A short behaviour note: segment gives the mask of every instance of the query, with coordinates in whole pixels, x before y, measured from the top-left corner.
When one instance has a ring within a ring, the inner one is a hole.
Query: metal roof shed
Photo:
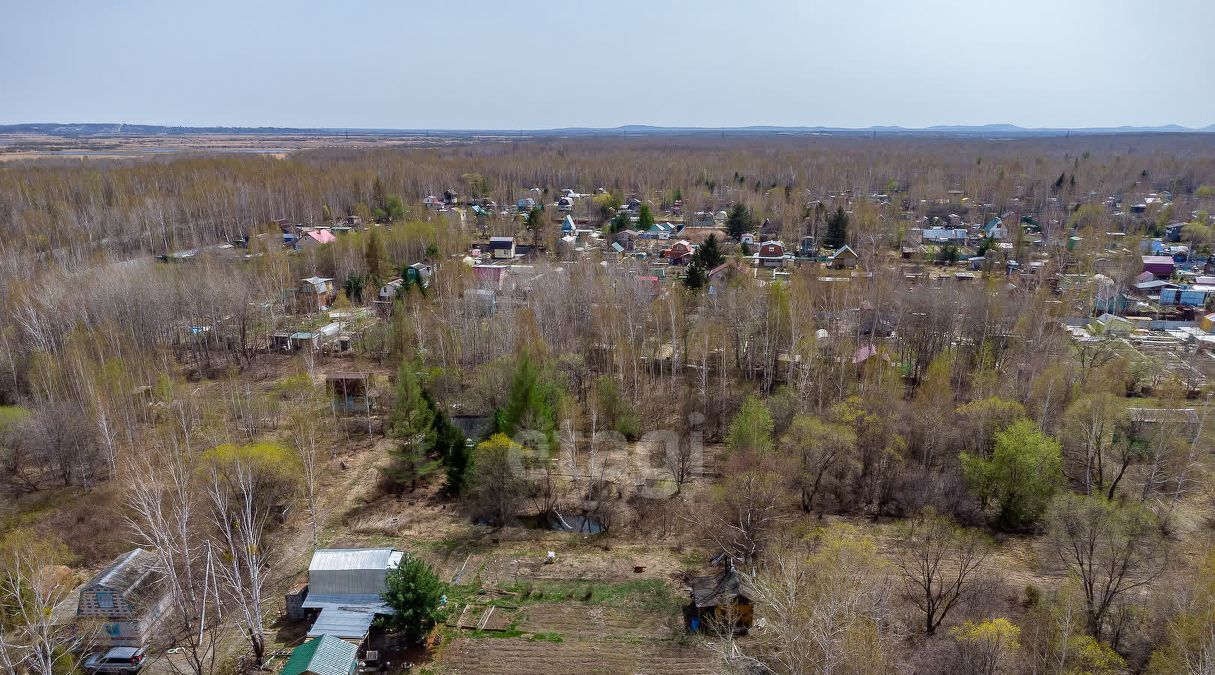
[[[387,571],[398,566],[405,553],[391,548],[374,549],[322,549],[315,552],[309,567],[309,595],[327,596],[336,595],[359,596],[378,596],[383,592]]]

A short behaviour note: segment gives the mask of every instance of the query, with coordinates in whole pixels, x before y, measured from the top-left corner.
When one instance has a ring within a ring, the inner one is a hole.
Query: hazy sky
[[[1215,123],[1215,0],[867,0],[531,1],[205,0],[0,0],[0,122],[120,122],[153,124],[413,128],[538,128],[648,124],[672,126],[816,125],[841,126],[1012,123],[1025,126],[1204,125]]]

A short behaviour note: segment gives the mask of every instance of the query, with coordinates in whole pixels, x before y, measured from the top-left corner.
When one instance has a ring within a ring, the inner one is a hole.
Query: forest
[[[774,136],[461,140],[434,146],[304,150],[281,157],[176,153],[144,159],[8,161],[0,167],[0,671],[47,674],[77,672],[99,629],[62,620],[60,609],[94,573],[136,546],[154,552],[170,599],[156,639],[155,671],[200,675],[274,668],[293,639],[280,629],[283,598],[317,547],[390,545],[415,555],[442,577],[444,603],[476,605],[486,594],[516,613],[517,624],[495,637],[439,613],[401,633],[411,661],[431,672],[565,672],[594,669],[594,650],[636,646],[636,661],[602,666],[620,672],[854,673],[1215,673],[1215,458],[1207,416],[1215,388],[1211,342],[1164,343],[1113,332],[1076,333],[1137,291],[1146,244],[1176,226],[1191,261],[1214,260],[1215,138],[1189,133],[1015,139]],[[721,212],[726,220],[685,267],[617,253],[603,243],[627,229]],[[689,632],[681,608],[712,559],[737,576],[754,620],[719,611]],[[914,235],[950,221],[1013,223],[1006,248],[984,239],[969,262],[957,249],[911,246]],[[795,248],[805,238],[857,254],[853,271],[808,255],[776,275],[754,268],[750,234]],[[551,618],[563,611],[645,616],[625,633],[584,634]],[[482,261],[490,237],[512,237],[527,250],[491,280]],[[312,335],[335,323],[349,340],[341,347],[280,349],[280,336]],[[284,247],[282,233],[359,222],[324,245]],[[562,248],[562,189],[581,195],[568,212],[589,243]],[[331,303],[301,305],[298,288],[311,277],[333,282]],[[1177,324],[1201,319],[1156,307],[1141,320]],[[382,291],[420,262],[434,275]],[[364,387],[353,409],[334,387],[352,380]],[[554,551],[554,564],[520,564]],[[515,209],[528,196],[544,209]]]

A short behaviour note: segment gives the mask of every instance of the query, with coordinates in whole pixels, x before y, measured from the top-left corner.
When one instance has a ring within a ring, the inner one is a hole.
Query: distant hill
[[[404,137],[423,136],[465,137],[486,136],[587,136],[734,135],[801,135],[1017,137],[1161,133],[1215,133],[1215,124],[1200,128],[1189,128],[1178,125],[1065,128],[1027,128],[1009,124],[967,125],[941,125],[919,128],[892,126],[874,126],[861,128],[806,126],[791,127],[762,125],[718,128],[704,127],[668,127],[644,125],[627,125],[611,128],[575,127],[527,130],[479,129],[362,129],[251,127],[201,127],[142,125],[103,123],[25,123],[0,126],[0,135],[34,133],[60,137],[78,137],[224,135],[278,136],[336,136],[348,134],[366,136]]]

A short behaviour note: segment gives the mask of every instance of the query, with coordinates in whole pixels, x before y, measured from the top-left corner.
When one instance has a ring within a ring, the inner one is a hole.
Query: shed
[[[685,608],[684,612],[688,628],[693,631],[704,629],[707,622],[733,619],[735,631],[745,631],[749,629],[753,621],[753,609],[752,592],[727,558],[723,567],[718,573],[704,576],[691,577],[689,588],[691,602]]]
[[[334,411],[344,413],[357,413],[369,412],[371,403],[370,390],[371,374],[366,372],[352,372],[350,373],[333,373],[326,376],[326,388],[330,395]]]
[[[1172,275],[1176,267],[1176,263],[1171,256],[1157,255],[1142,256],[1143,270],[1151,273],[1157,277],[1161,277],[1166,278]]]
[[[307,617],[303,607],[303,602],[307,595],[308,587],[307,582],[299,582],[293,586],[285,595],[285,613],[288,620],[293,621],[299,621]]]
[[[375,548],[371,549],[320,549],[315,552],[309,566],[310,596],[321,595],[372,596],[378,599],[383,590],[388,570],[397,567],[404,556],[403,552],[390,548]]]
[[[404,556],[403,552],[390,548],[370,549],[320,549],[315,552],[308,568],[309,590],[303,604],[304,609],[321,610],[308,633],[309,637],[327,635],[360,643],[365,640],[375,617],[391,611],[382,599],[388,570],[397,568]]]
[[[859,261],[859,256],[850,246],[844,245],[833,253],[828,259],[828,263],[830,267],[838,269],[856,267]]]
[[[307,641],[295,649],[280,671],[280,675],[354,675],[358,670],[357,646],[329,635],[323,635]]]

